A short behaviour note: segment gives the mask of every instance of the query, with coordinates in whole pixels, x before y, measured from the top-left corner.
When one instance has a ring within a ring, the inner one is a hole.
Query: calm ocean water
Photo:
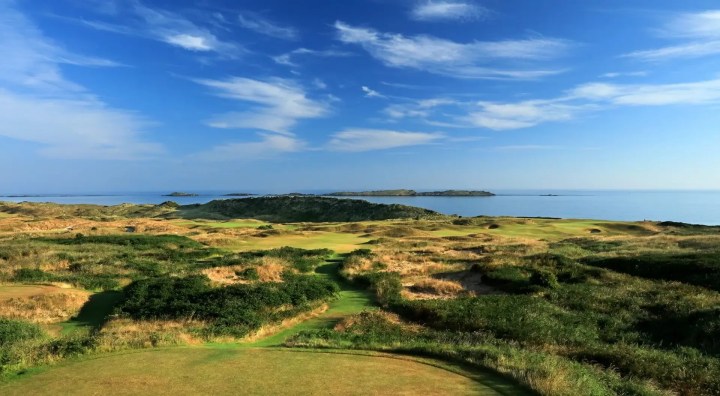
[[[517,216],[533,216],[637,221],[638,220],[665,220],[712,225],[720,225],[720,191],[541,191],[515,190],[517,191],[494,191],[499,195],[492,197],[368,197],[360,198],[377,203],[395,203],[421,207],[447,214],[455,214],[465,216],[490,215]],[[165,197],[160,193],[115,194],[111,195],[54,195],[23,197],[0,197],[0,201],[23,201],[112,205],[123,203],[144,203],[155,204],[170,200],[183,204],[204,203],[214,199],[229,199],[223,193],[213,192],[194,197]],[[555,196],[541,196],[544,194],[552,194]]]

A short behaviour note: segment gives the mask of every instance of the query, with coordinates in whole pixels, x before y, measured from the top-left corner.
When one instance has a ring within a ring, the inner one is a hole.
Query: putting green
[[[325,394],[348,395],[385,394],[402,395],[432,394],[453,395],[491,395],[506,394],[501,387],[497,389],[482,384],[469,377],[428,364],[408,359],[389,356],[378,356],[275,349],[216,349],[199,347],[154,350],[108,355],[97,358],[70,362],[0,384],[0,395],[57,395],[61,394],[90,395],[112,394],[117,395],[157,395],[234,394],[257,395],[276,394],[291,395]]]

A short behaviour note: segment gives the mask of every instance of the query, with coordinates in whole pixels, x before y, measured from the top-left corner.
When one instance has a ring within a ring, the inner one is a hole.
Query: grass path
[[[242,345],[252,347],[265,347],[282,346],[283,342],[290,337],[302,331],[330,328],[345,317],[376,307],[372,296],[366,291],[349,284],[339,277],[337,272],[339,264],[339,259],[331,259],[328,263],[317,268],[316,273],[320,276],[325,277],[337,283],[341,288],[338,298],[329,304],[329,309],[324,312],[319,316],[300,323],[263,339],[248,343]]]

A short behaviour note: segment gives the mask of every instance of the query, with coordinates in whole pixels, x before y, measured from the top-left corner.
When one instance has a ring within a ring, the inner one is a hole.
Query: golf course
[[[110,206],[0,203],[0,394],[264,394],[394,394],[563,395],[666,394],[711,395],[720,389],[716,314],[720,308],[719,228],[668,222],[617,222],[601,220],[447,216],[409,207],[367,204],[361,201],[337,203],[335,198],[269,197],[183,207],[171,204]]]

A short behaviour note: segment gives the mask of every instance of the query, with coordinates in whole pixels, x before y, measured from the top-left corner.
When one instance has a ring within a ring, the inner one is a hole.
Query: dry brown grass
[[[254,260],[247,265],[239,265],[215,267],[202,270],[202,273],[208,277],[213,282],[224,285],[234,284],[249,283],[254,282],[237,275],[249,268],[255,268],[258,275],[257,281],[262,282],[283,282],[282,273],[288,270],[292,270],[288,261],[281,258],[265,256]]]
[[[455,296],[464,291],[463,285],[455,281],[430,278],[424,278],[412,285],[411,290],[422,293],[427,293],[447,297]]]
[[[195,334],[199,330],[207,326],[205,322],[195,321],[139,321],[128,319],[112,319],[102,327],[98,339],[97,350],[103,352],[130,349],[148,348],[164,346],[200,344],[205,341]]]
[[[208,277],[213,282],[224,285],[244,283],[249,283],[249,281],[236,275],[248,267],[241,265],[231,266],[215,267],[202,270],[202,273]]]
[[[76,290],[71,290],[59,292],[35,295],[28,297],[22,297],[12,298],[0,301],[0,316],[7,318],[27,320],[40,323],[54,323],[64,321],[77,314],[90,297],[89,293]]]
[[[264,256],[259,259],[259,264],[256,268],[259,277],[259,281],[264,282],[282,282],[282,273],[286,270],[290,268],[289,262],[281,258]]]
[[[373,261],[367,258],[358,256],[351,256],[345,260],[343,267],[343,272],[347,277],[351,279],[360,274],[370,271],[373,267]]]

